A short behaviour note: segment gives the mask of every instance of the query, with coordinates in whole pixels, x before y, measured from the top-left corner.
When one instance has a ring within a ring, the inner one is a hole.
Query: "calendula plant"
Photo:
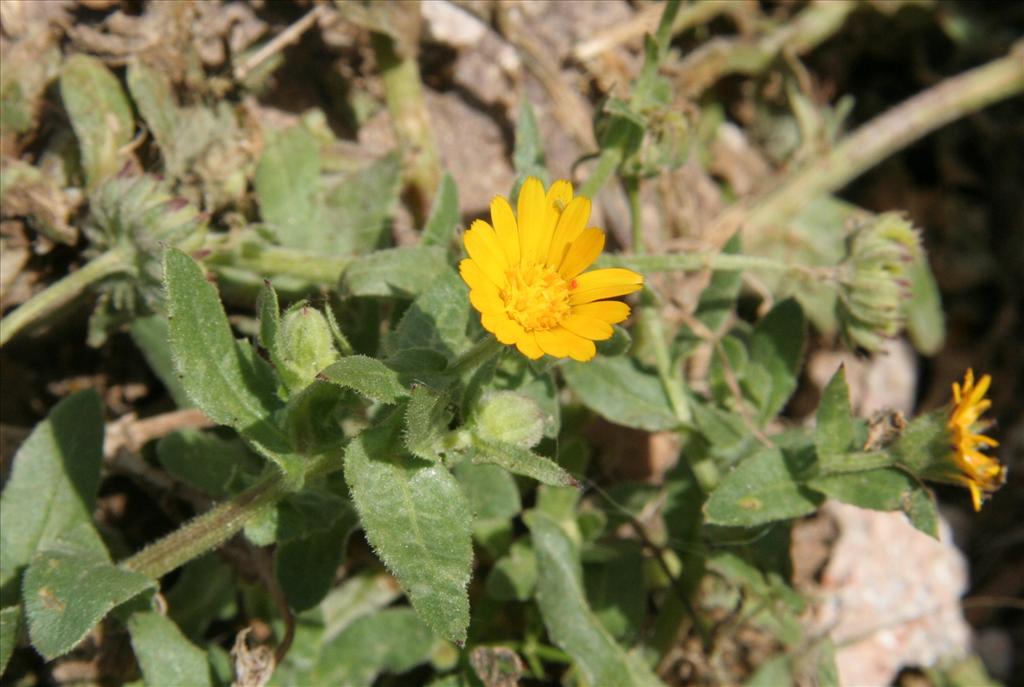
[[[862,211],[831,195],[879,158],[961,114],[1024,90],[1024,70],[1016,53],[957,78],[955,107],[940,90],[917,104],[911,132],[883,125],[857,146],[859,131],[837,141],[840,125],[791,92],[797,119],[825,139],[823,158],[792,157],[794,168],[761,194],[735,200],[707,230],[702,250],[664,250],[644,195],[653,178],[709,156],[708,124],[720,110],[695,111],[668,73],[673,33],[726,10],[668,2],[629,92],[608,98],[595,119],[593,164],[579,186],[549,173],[533,108],[524,99],[515,129],[515,187],[494,190],[488,218],[464,222],[458,186],[422,139],[422,90],[400,5],[318,5],[296,25],[304,31],[330,15],[369,33],[399,149],[371,161],[351,159],[318,111],[252,134],[244,108],[228,106],[223,83],[186,102],[162,71],[139,56],[129,60],[124,82],[98,58],[72,54],[51,70],[79,150],[62,158],[60,184],[78,187],[86,264],[28,299],[0,321],[0,345],[26,336],[88,292],[99,296],[86,338],[95,347],[126,330],[168,395],[159,431],[123,447],[96,390],[66,394],[20,444],[0,499],[0,667],[23,671],[32,650],[52,665],[92,644],[129,642],[134,660],[116,678],[151,685],[515,685],[521,681],[594,687],[675,683],[680,651],[707,685],[738,680],[724,670],[741,635],[754,633],[773,649],[742,671],[749,684],[837,684],[834,644],[800,622],[810,602],[795,588],[788,552],[793,525],[831,499],[872,510],[901,512],[922,536],[939,537],[939,516],[930,480],[967,487],[975,511],[1006,482],[985,415],[992,378],[967,371],[947,405],[908,419],[894,413],[886,430],[854,413],[845,369],[839,366],[804,423],[786,411],[804,375],[812,331],[867,358],[904,333],[926,354],[942,346],[944,319],[920,232],[904,213]],[[123,471],[137,478],[167,517],[140,532],[96,516],[107,475]],[[401,242],[389,230],[403,190],[435,193],[429,212]],[[618,184],[626,201],[627,227],[616,234],[593,225],[597,194]],[[638,483],[615,478],[615,464],[637,464],[655,440],[671,448],[663,473]],[[4,97],[23,136],[44,89],[5,82]],[[771,65],[769,40],[738,62],[690,63],[697,83],[712,69],[755,74]],[[258,93],[262,50],[237,55],[235,87]],[[689,311],[679,316],[678,275],[705,274]],[[26,173],[22,161],[4,194],[40,188],[43,171]],[[839,9],[813,5],[801,26],[837,26]],[[791,238],[797,256],[766,240],[764,234]],[[150,132],[149,148],[135,148],[135,127]],[[193,84],[197,56],[178,77]]]

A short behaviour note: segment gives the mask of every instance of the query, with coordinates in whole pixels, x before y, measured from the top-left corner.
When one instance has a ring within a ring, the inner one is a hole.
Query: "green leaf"
[[[428,246],[439,246],[446,248],[451,245],[454,237],[455,231],[460,222],[459,200],[457,187],[452,176],[446,172],[435,196],[429,217],[421,235],[421,245]]]
[[[257,298],[256,309],[259,324],[258,333],[258,340],[263,349],[273,353],[277,352],[277,337],[281,325],[280,308],[278,297],[276,291],[270,282],[266,281]]]
[[[166,318],[160,314],[146,317],[137,318],[131,323],[130,332],[133,341],[142,353],[150,368],[167,390],[179,409],[189,408],[194,406],[175,370],[169,344],[169,330]]]
[[[17,643],[21,628],[22,608],[19,604],[0,610],[0,676],[2,676]]]
[[[236,491],[250,478],[258,474],[262,462],[238,439],[224,439],[210,432],[188,429],[173,432],[162,438],[157,445],[157,457],[160,463],[171,475],[187,484],[200,490],[214,498],[224,498]]]
[[[234,580],[234,572],[221,558],[219,554],[212,552],[185,564],[173,587],[164,592],[169,616],[187,637],[197,642],[202,642],[205,631],[213,621],[230,619],[237,610],[236,598],[237,590]]]
[[[357,619],[334,639],[322,647],[318,664],[302,681],[307,685],[344,685],[348,687],[369,687],[380,673],[403,673],[428,660],[437,641],[427,626],[408,608],[392,608]]]
[[[351,262],[341,276],[342,287],[354,296],[365,296],[414,298],[431,285],[434,281],[448,266],[445,249],[438,246],[407,246],[377,251],[357,258]]]
[[[823,500],[822,496],[802,485],[799,480],[800,466],[796,465],[794,460],[775,447],[762,447],[746,458],[724,479],[709,497],[704,509],[708,524],[749,527],[773,521],[794,518],[813,512]]]
[[[508,519],[517,515],[522,507],[519,492],[514,479],[506,470],[494,465],[478,465],[468,462],[462,462],[455,467],[454,474],[467,498],[470,510],[477,519]]]
[[[521,98],[515,133],[515,142],[513,154],[513,165],[520,182],[529,176],[538,177],[546,186],[548,179],[540,131],[532,105],[528,98]],[[513,189],[512,197],[518,196],[517,189]]]
[[[7,595],[13,591],[8,585],[17,586],[17,575],[37,552],[49,546],[70,530],[83,525],[91,526],[102,464],[104,431],[102,402],[94,390],[84,390],[67,397],[55,406],[45,420],[38,424],[16,453],[12,470],[0,500],[0,584],[4,591],[4,606],[8,603]]]
[[[133,649],[138,660],[146,685],[153,687],[166,687],[178,685],[193,687],[203,687],[212,686],[207,653],[191,643],[171,619],[152,611],[133,613],[127,623]]]
[[[394,583],[394,579],[387,573],[377,570],[365,570],[349,577],[336,588],[331,590],[320,606],[324,624],[323,642],[330,642],[353,623],[358,618],[376,613],[390,605],[401,596],[401,592]]]
[[[429,349],[442,353],[449,361],[471,346],[472,342],[467,333],[471,313],[467,287],[454,270],[448,269],[440,273],[432,284],[407,309],[398,326],[386,343],[389,354],[394,354],[407,349]]]
[[[305,611],[318,605],[328,593],[334,581],[338,567],[342,564],[349,535],[359,525],[354,511],[349,511],[333,527],[279,544],[275,553],[275,572],[289,605],[297,612]]]
[[[369,399],[380,403],[391,404],[410,393],[400,380],[399,373],[389,367],[382,361],[362,355],[344,357],[321,372],[319,378],[323,381],[352,389]]]
[[[594,614],[610,634],[621,641],[631,643],[636,639],[643,621],[647,599],[647,590],[642,581],[644,577],[644,557],[638,542],[620,540],[613,542],[603,561],[593,563],[587,562],[584,566],[584,575],[586,595]]]
[[[485,584],[488,596],[498,601],[528,601],[534,593],[537,580],[537,562],[535,553],[527,538],[523,538],[513,543],[505,556],[496,561],[487,578]]]
[[[276,392],[276,381],[267,363],[246,343],[235,341],[215,288],[205,279],[202,269],[192,258],[173,248],[165,254],[165,280],[171,348],[176,368],[190,397],[214,422],[232,427],[244,436],[257,451],[277,464],[292,482],[301,484],[305,458],[296,453],[287,435],[271,422],[271,417],[280,405]]]
[[[561,487],[580,487],[579,482],[569,473],[551,459],[537,454],[529,450],[513,444],[488,440],[474,435],[472,443],[471,461],[475,464],[489,464],[499,466],[510,472],[532,478],[544,484]]]
[[[336,254],[362,254],[379,247],[382,243],[391,213],[398,200],[401,187],[401,164],[397,154],[392,153],[341,179],[326,188],[324,200],[325,204],[323,226],[308,247]]]
[[[776,687],[783,685],[795,684],[791,658],[783,653],[770,658],[760,665],[754,673],[744,683],[744,687]]]
[[[401,449],[397,435],[398,423],[394,416],[383,425],[365,431],[352,441],[346,453],[345,475],[368,540],[383,561],[396,575],[420,617],[442,636],[457,642],[464,642],[469,621],[469,605],[466,587],[470,578],[473,556],[469,523],[472,517],[459,485],[444,466],[408,456]]]
[[[184,171],[183,166],[184,160],[176,155],[178,133],[181,125],[178,107],[169,77],[164,73],[153,69],[138,59],[132,59],[129,63],[127,71],[127,84],[132,97],[149,130],[152,134],[163,155],[166,169],[173,176],[178,176]]]
[[[569,386],[585,405],[610,421],[622,425],[648,431],[660,431],[674,429],[678,424],[678,420],[672,410],[669,401],[657,376],[643,370],[636,361],[628,357],[596,358],[586,363],[568,362],[562,366],[562,371]]]
[[[911,340],[918,351],[927,356],[935,355],[944,346],[946,330],[944,314],[939,290],[925,254],[923,250],[910,267],[909,276],[911,283],[911,295],[906,307],[907,320],[906,324]]]
[[[117,606],[145,591],[156,587],[156,582],[142,574],[122,569],[109,562],[104,555],[65,546],[37,553],[25,574],[23,592],[30,639],[33,645],[46,660],[51,660],[68,652],[82,640],[92,627]]]
[[[449,431],[448,427],[453,415],[449,408],[448,396],[425,386],[416,386],[412,391],[411,396],[405,411],[405,424],[404,439],[406,448],[415,456],[430,461],[441,461],[442,441]]]
[[[909,520],[914,527],[935,539],[939,539],[939,515],[934,495],[925,487],[919,485],[908,494],[901,506]]]
[[[900,509],[910,495],[918,486],[916,480],[905,472],[894,468],[883,468],[871,470],[822,476],[811,480],[806,485],[844,503],[875,510],[888,511]]]
[[[323,221],[320,194],[321,161],[317,139],[307,130],[299,125],[272,134],[258,162],[253,181],[262,219],[273,228],[279,242],[284,246],[306,249],[320,249],[328,247],[317,244]]]
[[[60,89],[62,99],[79,143],[83,168],[89,187],[94,187],[105,178],[119,171],[128,155],[125,151],[134,134],[134,118],[131,106],[117,79],[98,58],[79,53],[67,58],[61,70]]]
[[[815,444],[819,457],[825,457],[843,454],[853,448],[855,428],[849,401],[849,391],[845,376],[845,367],[840,367],[824,390],[816,416]]]
[[[794,300],[790,299],[777,304],[755,327],[750,348],[750,370],[762,369],[767,373],[767,387],[761,386],[753,398],[761,410],[760,417],[762,424],[773,418],[783,407],[796,388],[798,371],[804,345],[804,318],[801,306]]]
[[[572,541],[553,519],[539,511],[532,511],[524,517],[530,529],[537,558],[538,577],[536,598],[549,634],[555,644],[571,656],[579,669],[584,680],[590,685],[628,685],[636,687],[662,684],[638,657],[626,654],[588,607],[583,588],[579,557]]]

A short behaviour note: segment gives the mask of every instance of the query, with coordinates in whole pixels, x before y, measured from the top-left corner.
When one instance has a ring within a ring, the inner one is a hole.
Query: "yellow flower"
[[[492,224],[477,219],[463,237],[468,257],[459,263],[460,274],[470,288],[470,302],[481,314],[482,325],[502,343],[514,346],[529,359],[538,359],[544,354],[586,362],[596,354],[594,342],[612,337],[612,325],[627,319],[631,309],[623,302],[604,300],[635,292],[642,287],[643,277],[629,269],[613,268],[583,272],[596,260],[604,246],[605,234],[599,229],[586,227],[592,202],[581,195],[574,198],[571,183],[565,180],[555,181],[546,193],[540,180],[532,177],[525,181],[519,193],[516,215],[506,198],[494,197],[490,207]]]
[[[991,426],[992,422],[980,418],[992,403],[984,397],[991,383],[991,376],[986,374],[975,386],[973,370],[968,368],[962,386],[955,381],[952,386],[954,404],[947,423],[952,440],[954,453],[953,458],[960,472],[958,481],[970,489],[975,510],[980,510],[983,499],[1000,488],[1005,482],[1006,468],[995,459],[982,453],[981,449],[999,446],[997,441],[981,433]]]

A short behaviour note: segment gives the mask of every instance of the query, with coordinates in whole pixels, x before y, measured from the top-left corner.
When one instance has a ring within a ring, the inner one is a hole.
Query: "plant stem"
[[[777,272],[782,271],[793,272],[804,276],[818,278],[823,277],[822,268],[789,263],[772,258],[752,255],[734,254],[727,254],[715,252],[697,252],[659,255],[604,255],[599,261],[600,267],[623,267],[644,273],[679,271],[697,271],[701,270],[730,271],[756,270]]]
[[[391,116],[393,128],[404,154],[406,180],[415,192],[414,214],[418,225],[422,225],[426,218],[430,203],[441,181],[441,168],[436,144],[423,92],[419,69],[415,55],[401,55],[392,36],[374,32],[372,36],[372,43],[384,83],[387,106]],[[418,33],[406,43],[415,47],[419,39]],[[419,12],[418,6],[411,11]]]
[[[741,227],[752,229],[781,224],[793,217],[812,199],[840,189],[878,163],[915,141],[949,123],[1001,100],[1021,94],[1024,90],[1024,42],[1018,42],[1008,55],[946,80],[912,97],[865,124],[842,140],[823,156],[786,175],[775,185],[753,200],[735,205],[720,216],[706,234],[711,243],[721,246]]]
[[[232,499],[213,508],[183,525],[177,530],[149,545],[137,553],[120,563],[120,567],[147,575],[153,578],[159,578],[191,560],[217,547],[239,532],[250,519],[264,507],[277,501],[288,492],[285,482],[277,473],[264,479]]]
[[[204,263],[215,269],[228,268],[252,272],[262,277],[288,277],[307,282],[311,285],[324,285],[331,286],[336,285],[344,269],[353,261],[351,256],[326,254],[319,252],[288,248],[262,245],[254,247],[241,246],[231,247],[216,244],[224,240],[220,236],[204,248],[212,252],[203,259]]]
[[[641,321],[647,334],[654,353],[658,375],[673,411],[680,423],[687,425],[692,421],[692,413],[681,387],[679,370],[674,370],[669,352],[662,320],[654,305],[653,297],[649,289],[644,289],[641,295]],[[632,237],[632,246],[635,253],[643,253],[645,249],[643,234],[643,222],[639,191],[639,180],[635,177],[629,177],[623,180],[629,203]]]
[[[280,500],[291,492],[287,481],[276,471],[232,499],[216,506],[186,523],[173,532],[147,546],[119,564],[123,568],[141,573],[156,579],[221,545],[237,533],[262,509]],[[306,480],[337,470],[340,454],[333,452],[316,456],[311,458],[305,473]]]
[[[591,175],[579,190],[579,195],[593,199],[619,165],[622,160],[623,153],[620,147],[616,146],[603,149],[595,168]]]
[[[860,451],[831,456],[819,456],[819,463],[822,474],[829,475],[843,473],[857,472],[885,467],[891,467],[897,464],[897,457],[886,451]]]
[[[733,38],[718,38],[707,41],[685,57],[679,67],[682,91],[691,96],[698,94],[724,76],[731,74],[757,74],[765,70],[784,52],[793,55],[802,55],[834,35],[843,25],[848,15],[858,7],[858,3],[851,0],[831,0],[827,2],[810,3],[790,21],[756,39],[745,36]]]
[[[479,366],[501,351],[505,346],[489,333],[465,352],[445,370],[445,374],[455,376],[461,376]]]
[[[13,337],[24,328],[74,300],[93,284],[113,274],[130,271],[131,265],[118,250],[110,250],[54,283],[22,304],[0,321],[0,346],[4,345]]]

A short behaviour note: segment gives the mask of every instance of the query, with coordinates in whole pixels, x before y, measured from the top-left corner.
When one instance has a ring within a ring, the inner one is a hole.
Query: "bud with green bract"
[[[472,427],[473,432],[483,439],[517,445],[523,448],[532,448],[542,439],[544,427],[544,414],[536,402],[526,396],[510,391],[500,391],[489,394],[482,399],[474,416]]]
[[[875,352],[881,348],[885,340],[895,336],[904,328],[906,314],[905,310],[910,294],[910,267],[921,255],[920,236],[907,219],[899,213],[890,212],[878,216],[854,230],[847,239],[847,254],[838,271],[838,295],[836,310],[842,336],[849,345]]]
[[[319,311],[304,302],[300,302],[292,306],[283,314],[272,355],[273,360],[280,376],[288,390],[293,393],[306,387],[313,381],[318,373],[339,359],[340,354],[335,346],[333,333],[326,317]]]

